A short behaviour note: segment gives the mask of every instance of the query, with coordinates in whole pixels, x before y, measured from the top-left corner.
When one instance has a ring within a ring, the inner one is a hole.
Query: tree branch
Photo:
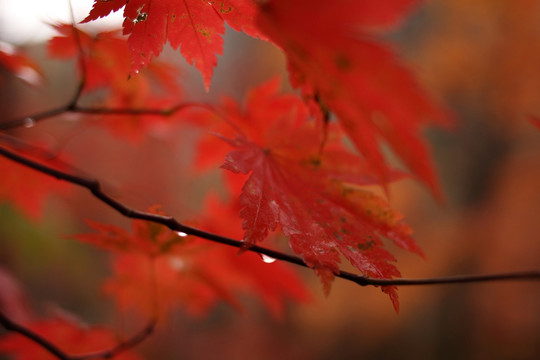
[[[153,222],[163,225],[174,231],[183,233],[226,245],[268,256],[272,258],[305,267],[309,267],[301,258],[281,252],[255,245],[246,247],[247,243],[191,227],[178,222],[175,218],[146,212],[133,209],[116,200],[101,190],[101,186],[98,180],[70,174],[42,164],[22,156],[10,150],[0,146],[0,155],[40,172],[71,183],[87,189],[97,198],[126,217]],[[540,270],[536,270],[521,272],[481,275],[470,275],[417,279],[381,279],[371,278],[340,270],[334,276],[354,282],[362,286],[393,286],[446,284],[518,280],[531,281],[540,281]]]
[[[10,319],[1,312],[0,313],[0,323],[6,330],[18,333],[23,336],[38,344],[50,353],[56,357],[61,360],[73,360],[72,358],[50,342],[41,336],[30,330],[18,324]]]
[[[62,360],[79,360],[102,359],[109,359],[138,345],[152,334],[156,325],[156,318],[151,319],[147,325],[140,331],[130,338],[122,342],[110,349],[95,352],[81,355],[69,355],[67,354],[42,336],[10,319],[0,311],[0,323],[6,330],[18,333],[37,344],[59,359]]]

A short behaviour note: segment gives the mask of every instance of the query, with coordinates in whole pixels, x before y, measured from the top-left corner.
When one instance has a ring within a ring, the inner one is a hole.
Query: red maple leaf
[[[329,108],[337,117],[339,122],[356,147],[378,171],[380,183],[385,184],[389,181],[384,172],[384,158],[379,147],[380,139],[389,144],[418,178],[428,185],[437,197],[442,196],[432,167],[427,149],[420,135],[420,126],[432,122],[440,124],[446,123],[446,116],[420,89],[412,73],[400,63],[393,52],[385,45],[375,40],[371,30],[393,25],[417,4],[419,0],[394,0],[381,2],[376,0],[341,0],[330,2],[322,0],[271,0],[262,5],[258,23],[267,36],[284,50],[287,56],[292,84],[301,89],[306,99],[320,103],[325,108]]]
[[[24,325],[31,330],[56,346],[66,353],[72,355],[81,355],[110,349],[118,344],[118,340],[114,334],[108,329],[104,327],[94,326],[90,326],[75,322],[74,320],[64,317],[44,320],[34,321]],[[0,352],[11,355],[14,360],[53,360],[57,358],[35,342],[19,334],[11,333],[0,338]],[[115,356],[114,358],[120,360],[142,360],[139,356],[132,351],[126,350]]]
[[[152,57],[160,55],[164,44],[168,41],[174,49],[180,47],[180,51],[189,64],[194,64],[203,76],[205,87],[209,88],[213,70],[217,63],[217,55],[221,55],[223,48],[223,41],[222,36],[225,31],[224,22],[236,30],[243,31],[252,36],[261,36],[253,23],[257,12],[257,6],[250,0],[221,0],[217,1],[185,0],[180,1],[172,0],[123,0],[105,1],[96,0],[90,14],[82,22],[87,22],[104,16],[125,6],[124,13],[123,31],[125,35],[129,34],[129,44],[132,57],[131,74],[136,73],[151,61]]]
[[[244,239],[248,244],[254,244],[263,240],[279,227],[288,238],[292,250],[303,258],[310,267],[314,268],[323,281],[325,292],[329,291],[333,275],[337,272],[341,254],[365,275],[377,278],[388,278],[400,276],[399,272],[391,262],[395,261],[394,257],[383,248],[381,236],[391,239],[398,246],[421,255],[421,251],[410,236],[411,230],[402,220],[402,216],[390,208],[386,201],[361,187],[373,183],[373,169],[360,157],[347,150],[340,142],[341,138],[330,133],[322,153],[318,130],[313,122],[306,121],[307,109],[300,103],[289,103],[289,110],[267,105],[280,103],[275,82],[271,82],[254,91],[259,97],[255,100],[252,93],[251,102],[260,104],[265,121],[232,113],[229,119],[238,130],[235,139],[223,139],[236,149],[228,154],[222,167],[235,173],[250,174],[243,187],[240,197],[240,215],[243,219]],[[397,309],[398,305],[395,286],[382,289],[388,293]],[[388,179],[393,176],[391,171],[385,169]],[[234,119],[242,121],[236,124]]]
[[[137,114],[137,110],[142,108],[151,109],[167,108],[179,101],[182,91],[175,79],[179,77],[178,68],[163,62],[153,61],[145,71],[128,79],[128,74],[126,70],[130,65],[130,53],[126,39],[116,31],[102,32],[92,36],[67,24],[58,24],[53,27],[61,34],[49,40],[48,51],[51,57],[66,59],[77,57],[82,50],[84,57],[84,69],[78,69],[85,74],[85,82],[83,91],[87,93],[99,89],[107,89],[109,94],[100,105],[105,108],[120,109],[129,109],[134,112],[121,115],[107,114],[100,123],[104,125],[115,134],[122,137],[135,142],[139,141],[152,132],[160,132],[164,124],[170,123],[171,119],[158,114],[152,115],[143,115]],[[164,95],[157,90],[165,90]]]

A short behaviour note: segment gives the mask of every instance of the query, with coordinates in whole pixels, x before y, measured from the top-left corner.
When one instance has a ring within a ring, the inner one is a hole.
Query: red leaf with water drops
[[[300,303],[306,302],[309,298],[309,293],[301,279],[293,270],[290,265],[265,256],[247,252],[238,253],[237,249],[224,249],[226,255],[231,261],[232,265],[239,273],[247,293],[259,296],[274,316],[281,317],[284,313],[285,299]],[[229,237],[237,239],[242,237],[242,231],[241,220],[238,216],[240,209],[238,198],[240,187],[235,183],[238,177],[228,173],[227,179],[228,189],[233,190],[233,195],[230,201],[226,202],[219,199],[216,195],[211,193],[207,196],[204,208],[204,214],[196,224],[206,231],[222,234]]]
[[[267,36],[286,52],[292,84],[301,89],[305,98],[319,103],[336,115],[340,124],[362,155],[378,170],[380,183],[385,184],[389,180],[385,175],[385,161],[379,144],[381,140],[388,144],[420,180],[424,181],[438,198],[442,196],[432,167],[427,148],[420,134],[421,126],[431,123],[443,124],[447,122],[446,116],[426,95],[420,88],[410,70],[405,67],[389,47],[376,40],[371,31],[375,28],[392,26],[419,2],[415,0],[394,0],[382,2],[374,0],[342,0],[331,2],[320,0],[270,0],[263,5],[258,23]]]
[[[288,238],[291,249],[319,274],[327,293],[334,275],[338,272],[341,254],[366,276],[378,278],[392,278],[401,275],[392,263],[396,260],[384,247],[381,237],[389,238],[398,246],[421,255],[421,251],[410,236],[411,230],[402,220],[402,216],[388,205],[385,200],[362,188],[362,185],[372,184],[374,171],[362,158],[353,154],[342,145],[339,132],[335,135],[331,126],[323,151],[320,143],[319,131],[313,122],[307,121],[307,110],[301,102],[284,101],[289,95],[282,98],[277,92],[276,84],[271,82],[260,87],[251,94],[249,104],[259,104],[262,116],[266,121],[256,117],[257,112],[240,114],[235,110],[228,118],[237,131],[235,139],[223,139],[236,149],[228,153],[223,168],[238,173],[249,174],[239,199],[240,215],[243,219],[244,241],[248,244],[258,243],[279,227]],[[398,306],[396,288],[388,287],[382,289],[389,294],[397,311]],[[389,178],[397,176],[390,170],[386,169],[384,174]],[[272,104],[283,104],[284,108],[268,106]]]
[[[223,41],[222,36],[225,31],[224,22],[236,30],[243,31],[252,36],[261,36],[253,23],[257,12],[257,6],[250,0],[230,0],[212,1],[190,0],[179,1],[171,0],[123,0],[125,4],[123,30],[124,34],[129,36],[129,44],[132,57],[131,74],[136,73],[162,52],[164,44],[168,41],[174,49],[178,48],[188,63],[193,64],[202,74],[205,86],[209,88],[214,67],[217,63],[217,56],[223,52]],[[116,1],[112,4],[97,0],[89,16],[82,22],[87,22],[104,16],[122,7],[122,1]]]

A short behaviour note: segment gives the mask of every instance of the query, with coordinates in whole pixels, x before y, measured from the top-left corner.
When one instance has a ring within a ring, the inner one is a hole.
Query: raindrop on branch
[[[23,120],[23,126],[27,128],[31,128],[31,127],[35,126],[35,120],[29,117],[28,117]]]
[[[264,254],[261,254],[261,258],[264,263],[266,263],[270,264],[275,262],[276,260],[276,259],[271,257]]]

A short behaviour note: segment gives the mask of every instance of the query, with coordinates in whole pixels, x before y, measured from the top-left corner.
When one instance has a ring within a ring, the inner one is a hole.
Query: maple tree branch
[[[144,328],[130,338],[109,349],[80,355],[69,355],[40,335],[33,331],[19,324],[12,320],[0,311],[0,323],[6,330],[17,333],[23,336],[37,344],[59,359],[62,360],[79,360],[102,359],[109,359],[114,357],[123,352],[135,347],[151,335],[154,331],[157,322],[156,318],[152,318]]]
[[[9,318],[4,314],[0,310],[0,323],[6,330],[10,331],[15,332],[27,338],[42,347],[50,353],[56,357],[61,360],[72,360],[72,358],[46,339],[31,330],[20,325]]]
[[[226,245],[268,256],[272,258],[305,267],[309,267],[302,259],[296,256],[255,245],[245,247],[247,243],[185,225],[179,222],[173,217],[150,213],[133,209],[116,200],[101,190],[101,186],[98,180],[82,177],[58,170],[29,159],[0,146],[0,155],[40,172],[88,189],[95,197],[127,217],[161,224],[174,231],[183,233]],[[362,286],[392,286],[448,284],[513,280],[532,281],[540,281],[540,270],[534,270],[522,272],[480,275],[469,275],[416,279],[382,279],[372,278],[340,270],[334,276],[351,281]]]

